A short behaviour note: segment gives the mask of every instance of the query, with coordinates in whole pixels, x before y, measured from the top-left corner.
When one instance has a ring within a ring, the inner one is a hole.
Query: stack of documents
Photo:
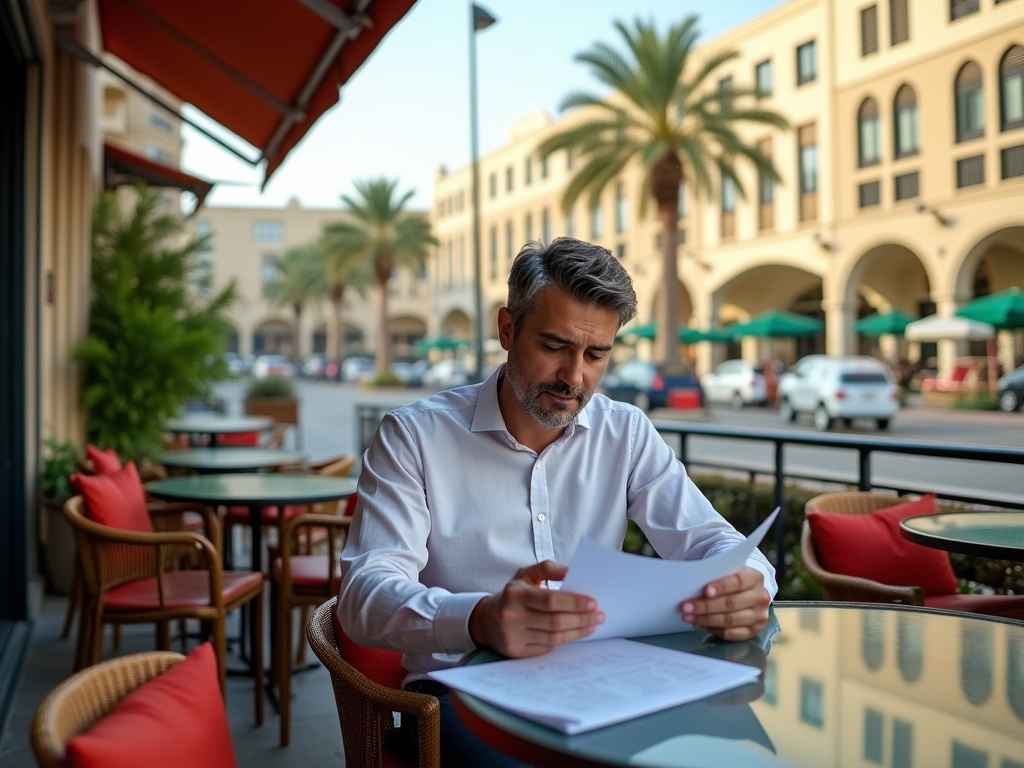
[[[430,673],[431,677],[449,687],[570,735],[583,732],[710,696],[755,681],[760,671],[753,667],[622,639],[693,629],[681,619],[680,603],[699,596],[706,584],[739,571],[779,513],[776,509],[744,542],[704,560],[679,562],[657,560],[613,551],[589,541],[582,542],[571,563],[562,589],[594,597],[607,619],[587,640],[563,645],[542,656],[461,667]]]
[[[454,689],[570,735],[594,729],[699,699],[755,681],[760,672],[753,667],[618,638],[562,645],[542,656],[461,667],[431,673],[432,678]]]

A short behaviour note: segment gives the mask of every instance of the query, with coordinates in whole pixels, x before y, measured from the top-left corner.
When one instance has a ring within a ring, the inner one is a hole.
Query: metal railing
[[[654,425],[661,435],[676,435],[680,442],[675,447],[677,458],[687,466],[702,466],[749,473],[751,480],[757,475],[771,475],[775,481],[775,504],[784,508],[787,479],[792,479],[855,485],[862,491],[876,489],[893,490],[899,494],[935,492],[937,496],[950,500],[1016,509],[1024,509],[1024,473],[1021,478],[1022,495],[988,492],[983,494],[964,493],[964,489],[930,483],[926,488],[910,480],[897,482],[872,479],[871,458],[876,453],[897,454],[1024,466],[1024,448],[992,447],[880,437],[809,433],[787,430],[737,427],[662,420],[654,420]],[[691,436],[771,443],[774,447],[774,461],[769,464],[750,460],[690,458],[688,441]],[[785,464],[785,448],[788,444],[821,448],[851,450],[857,453],[858,470],[855,474],[833,471],[787,471]],[[776,552],[785,555],[785,518],[781,513],[776,521],[774,533]]]

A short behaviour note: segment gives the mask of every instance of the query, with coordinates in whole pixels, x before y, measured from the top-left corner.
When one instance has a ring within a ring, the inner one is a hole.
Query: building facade
[[[739,54],[716,72],[718,81],[759,87],[762,103],[788,118],[790,131],[746,128],[742,135],[771,156],[782,180],[759,179],[751,165],[737,167],[743,190],[722,183],[711,200],[686,185],[681,196],[678,263],[681,322],[703,330],[742,320],[774,307],[824,319],[824,335],[800,341],[747,339],[733,347],[703,343],[686,350],[702,371],[728,356],[795,358],[814,351],[842,354],[873,352],[892,359],[936,356],[939,368],[948,371],[957,356],[973,351],[964,343],[910,344],[884,339],[880,348],[856,336],[852,326],[860,317],[897,308],[914,316],[948,314],[975,297],[1024,284],[1024,0],[878,0],[873,1],[793,0],[699,47],[699,59],[726,48]],[[486,329],[492,335],[496,309],[504,303],[509,264],[524,242],[569,235],[600,243],[619,257],[633,277],[640,302],[639,322],[653,321],[661,273],[654,205],[641,206],[641,169],[635,164],[608,186],[595,210],[580,202],[568,213],[561,208],[562,193],[574,170],[566,153],[539,158],[535,147],[579,115],[555,119],[535,113],[512,125],[508,144],[480,160],[481,255]],[[466,327],[473,316],[471,168],[437,173],[432,214],[440,245],[430,278],[442,328]],[[999,334],[1000,359],[1008,367],[1023,348],[1021,336]]]

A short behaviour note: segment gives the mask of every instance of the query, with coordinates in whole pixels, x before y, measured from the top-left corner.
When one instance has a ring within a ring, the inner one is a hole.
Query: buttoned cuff
[[[469,619],[478,602],[490,594],[485,592],[478,593],[459,593],[448,596],[440,603],[433,622],[435,638],[439,646],[445,653],[458,654],[469,652],[476,648],[469,631]]]

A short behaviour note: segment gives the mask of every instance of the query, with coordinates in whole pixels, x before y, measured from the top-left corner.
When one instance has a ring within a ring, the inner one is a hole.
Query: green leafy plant
[[[998,407],[998,400],[988,393],[975,393],[958,400],[953,405],[953,409],[960,410],[996,410]]]
[[[370,386],[404,386],[404,382],[390,370],[384,370],[377,373],[369,382]]]
[[[223,315],[237,299],[235,282],[215,293],[210,290],[209,276],[199,263],[199,255],[210,249],[207,238],[185,238],[181,216],[163,210],[158,196],[139,185],[134,205],[126,208],[113,193],[102,195],[94,212],[92,231],[92,298],[88,336],[76,347],[75,356],[84,366],[83,403],[86,413],[88,435],[93,442],[113,447],[125,460],[151,458],[160,451],[164,420],[177,414],[188,399],[208,396],[212,382],[229,377],[224,354],[230,329]]]
[[[296,390],[292,381],[286,377],[278,375],[273,375],[262,379],[253,379],[248,386],[246,393],[246,399],[264,399],[281,398],[296,399]]]
[[[70,441],[58,441],[53,438],[45,440],[45,453],[40,488],[44,501],[51,504],[59,505],[64,503],[72,494],[69,483],[68,478],[78,470],[78,447]]]

